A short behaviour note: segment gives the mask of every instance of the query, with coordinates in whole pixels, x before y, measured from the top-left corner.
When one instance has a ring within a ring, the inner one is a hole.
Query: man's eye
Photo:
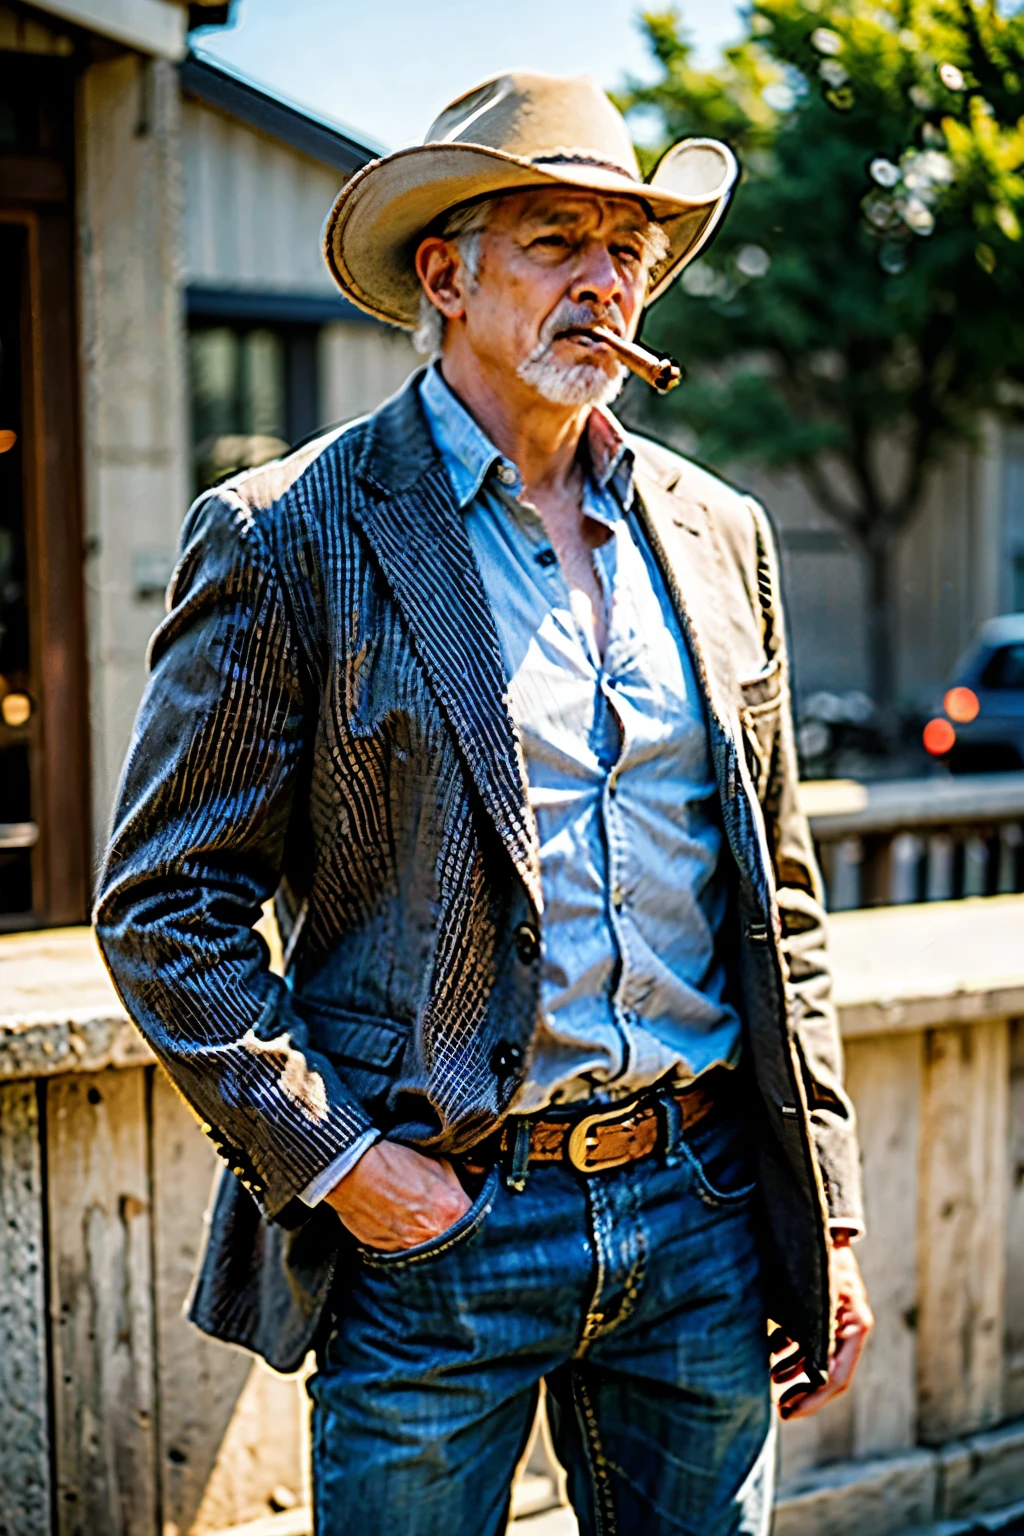
[[[615,249],[613,253],[621,260],[625,260],[631,263],[638,264],[642,261],[643,257],[641,252],[635,248],[626,246],[622,246]]]
[[[540,245],[564,248],[569,244],[565,236],[556,234],[546,236],[540,237],[533,243]]]

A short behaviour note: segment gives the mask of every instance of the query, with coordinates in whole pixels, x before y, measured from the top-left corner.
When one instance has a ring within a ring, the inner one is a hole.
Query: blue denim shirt
[[[671,1073],[686,1081],[718,1063],[734,1065],[740,1048],[741,1023],[725,995],[725,967],[718,940],[726,899],[719,859],[722,838],[704,707],[692,662],[658,567],[632,515],[631,458],[607,415],[592,412],[584,512],[610,532],[594,556],[608,616],[605,658],[574,616],[561,568],[537,512],[521,501],[522,480],[451,391],[435,365],[419,385],[430,428],[449,473],[492,608],[508,680],[507,702],[522,740],[531,806],[538,826],[543,896],[541,1010],[530,1074],[512,1108],[533,1113],[548,1104],[635,1090]]]

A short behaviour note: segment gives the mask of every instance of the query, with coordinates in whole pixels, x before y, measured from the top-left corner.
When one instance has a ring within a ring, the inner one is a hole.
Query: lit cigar
[[[629,369],[660,393],[665,393],[677,386],[682,379],[682,367],[670,357],[660,356],[637,342],[627,340],[600,326],[593,326],[586,333],[609,346]]]

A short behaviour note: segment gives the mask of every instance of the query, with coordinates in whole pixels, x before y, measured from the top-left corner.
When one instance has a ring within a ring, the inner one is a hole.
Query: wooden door
[[[0,54],[0,929],[83,921],[88,910],[87,707],[74,339],[71,168],[73,77],[67,61]]]

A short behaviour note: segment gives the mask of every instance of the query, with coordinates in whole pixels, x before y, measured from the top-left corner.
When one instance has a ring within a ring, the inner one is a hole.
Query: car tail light
[[[971,723],[980,713],[980,703],[976,695],[970,688],[959,686],[949,690],[944,697],[944,709],[951,720],[959,724]]]
[[[925,748],[931,755],[940,756],[948,753],[956,741],[956,733],[953,727],[947,719],[938,717],[929,721],[924,728],[922,737]]]

